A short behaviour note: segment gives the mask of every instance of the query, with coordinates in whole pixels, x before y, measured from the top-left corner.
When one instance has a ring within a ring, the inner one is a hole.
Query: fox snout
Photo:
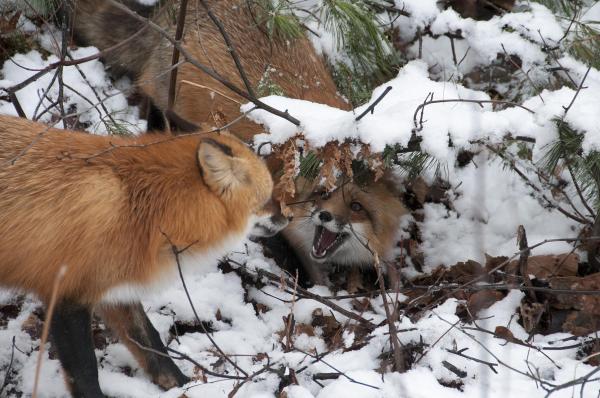
[[[346,227],[347,221],[325,209],[316,208],[312,213],[312,220],[314,224],[324,226],[331,230],[335,231],[340,232]]]
[[[350,237],[352,229],[348,222],[338,215],[334,214],[326,209],[318,207],[312,211],[311,217],[312,222],[315,226],[312,248],[310,255],[314,260],[323,261],[337,251]]]

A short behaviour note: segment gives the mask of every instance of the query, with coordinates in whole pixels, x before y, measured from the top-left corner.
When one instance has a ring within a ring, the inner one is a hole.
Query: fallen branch
[[[173,352],[179,357],[173,357],[165,353],[143,345],[128,335],[127,338],[140,349],[166,358],[170,358],[180,360],[185,360],[189,362],[200,369],[206,374],[211,376],[216,377],[227,379],[239,380],[243,380],[246,378],[242,376],[216,373],[210,370],[186,354],[172,348],[166,347],[167,351]]]
[[[464,378],[467,376],[467,372],[464,371],[459,369],[454,365],[450,363],[447,361],[443,360],[442,363],[443,366],[450,371],[460,378]],[[492,366],[492,370],[494,370],[493,368]]]

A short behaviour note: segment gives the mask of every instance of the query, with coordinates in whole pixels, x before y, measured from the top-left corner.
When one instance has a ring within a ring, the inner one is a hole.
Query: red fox
[[[327,192],[321,189],[313,189],[313,184],[301,179],[296,182],[300,193],[297,199],[300,203],[293,206],[294,217],[290,224],[282,233],[294,249],[312,282],[318,284],[327,284],[327,273],[332,265],[351,267],[372,265],[374,261],[373,253],[377,253],[383,261],[388,259],[394,247],[399,229],[401,217],[408,213],[399,196],[393,182],[386,177],[375,182],[371,179],[365,185],[354,182],[342,183],[340,187],[332,192]]]
[[[337,92],[332,78],[324,62],[306,37],[300,37],[290,40],[276,36],[270,37],[261,29],[261,11],[247,0],[207,0],[208,5],[223,24],[254,89],[266,82],[278,87],[286,96],[325,104],[347,110],[350,106]],[[84,44],[92,45],[104,50],[121,42],[145,27],[143,34],[137,36],[118,49],[107,54],[105,60],[110,67],[133,77],[135,83],[162,112],[166,111],[173,49],[172,45],[155,31],[116,7],[112,0],[72,0],[75,4],[73,23],[75,35]],[[229,122],[240,115],[240,104],[248,102],[191,64],[185,63],[179,67],[176,96],[173,110],[176,115],[198,125],[204,123],[215,124],[214,114],[221,113]],[[212,68],[228,80],[242,88],[243,82],[219,30],[209,18],[200,2],[190,1],[187,7],[187,14],[182,45],[199,62]],[[175,30],[173,13],[178,1],[167,1],[155,14],[152,20],[172,34]],[[248,140],[263,129],[246,118],[230,127],[231,131],[244,140]]]
[[[165,354],[165,348],[137,300],[138,293],[165,283],[176,270],[172,247],[185,248],[209,261],[215,261],[246,235],[271,198],[273,185],[271,176],[263,161],[238,139],[227,133],[209,133],[182,136],[148,135],[137,138],[109,137],[54,129],[42,124],[7,116],[0,116],[0,285],[35,293],[47,304],[51,298],[53,282],[61,267],[66,266],[67,270],[58,290],[58,299],[51,325],[51,334],[74,397],[101,397],[90,326],[92,310],[98,309],[109,324],[115,329],[156,383],[166,389],[189,381],[170,359],[142,349],[131,340]]]

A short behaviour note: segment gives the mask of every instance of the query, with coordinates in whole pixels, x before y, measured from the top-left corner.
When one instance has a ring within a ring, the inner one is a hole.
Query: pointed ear
[[[198,160],[203,178],[205,182],[211,190],[221,195],[247,182],[249,178],[241,164],[242,161],[234,156],[232,149],[227,145],[212,139],[208,138],[201,141],[197,152]]]

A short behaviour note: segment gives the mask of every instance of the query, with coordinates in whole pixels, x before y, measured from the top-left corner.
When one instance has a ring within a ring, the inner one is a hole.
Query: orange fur
[[[6,116],[0,117],[0,285],[33,291],[47,302],[54,277],[62,265],[69,267],[60,289],[60,297],[87,304],[97,303],[109,289],[124,284],[148,285],[161,276],[172,255],[167,237],[180,248],[196,242],[191,249],[199,254],[218,246],[228,237],[244,234],[251,217],[271,198],[272,180],[264,163],[236,138],[227,134],[205,134],[175,138],[151,135],[135,138],[106,137],[53,129],[41,124]],[[143,147],[122,147],[126,145],[151,143],[158,140],[166,142]],[[219,146],[229,147],[233,156],[226,155]],[[103,153],[114,145],[120,146]]]

